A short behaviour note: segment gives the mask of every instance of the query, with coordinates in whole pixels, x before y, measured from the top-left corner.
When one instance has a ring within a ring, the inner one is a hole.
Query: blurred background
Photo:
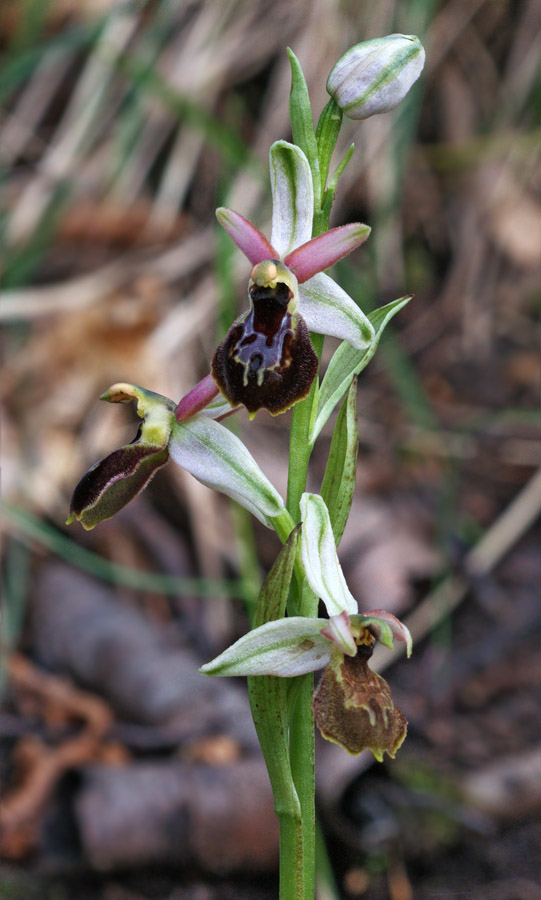
[[[97,401],[112,382],[131,381],[178,399],[206,372],[215,346],[246,302],[247,262],[215,224],[214,207],[227,203],[269,234],[270,207],[267,156],[271,141],[288,137],[289,44],[303,64],[316,118],[326,101],[325,81],[334,62],[354,42],[394,32],[419,34],[428,52],[424,75],[395,113],[343,125],[336,163],[353,140],[357,149],[340,183],[331,225],[363,220],[373,228],[369,242],[335,270],[336,277],[366,312],[410,291],[416,296],[391,324],[376,358],[360,377],[358,490],[339,554],[360,609],[387,608],[410,624],[416,647],[409,663],[386,651],[378,660],[409,723],[409,737],[394,763],[376,764],[369,753],[354,759],[330,744],[318,744],[318,900],[460,900],[539,900],[536,823],[541,805],[539,618],[541,480],[539,474],[539,252],[541,244],[540,113],[541,6],[534,0],[384,0],[378,4],[340,0],[136,0],[3,0],[0,9],[0,154],[2,201],[2,478],[3,592],[0,739],[0,899],[9,900],[269,900],[277,895],[277,834],[268,782],[251,723],[244,682],[198,677],[196,668],[244,632],[261,580],[278,551],[278,540],[246,514],[172,465],[160,471],[143,496],[91,533],[64,525],[73,487],[91,463],[134,436],[134,412]],[[260,413],[251,425],[243,413],[229,420],[273,482],[285,491],[289,417]],[[310,475],[310,489],[319,490],[332,432],[330,421],[317,444]],[[325,361],[336,346],[326,340]]]

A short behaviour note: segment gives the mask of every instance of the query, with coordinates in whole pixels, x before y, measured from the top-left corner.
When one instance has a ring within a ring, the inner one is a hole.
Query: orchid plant
[[[357,377],[373,356],[386,324],[411,299],[407,295],[366,316],[357,304],[325,271],[368,239],[370,227],[356,222],[329,229],[329,217],[336,187],[353,149],[330,175],[330,163],[342,123],[342,109],[356,119],[393,109],[423,69],[424,52],[416,37],[395,35],[353,47],[333,68],[327,84],[331,96],[315,129],[304,75],[296,57],[289,51],[292,73],[290,108],[293,143],[278,141],[270,148],[270,171],[273,211],[270,241],[240,213],[220,207],[216,218],[252,265],[248,286],[248,310],[235,321],[214,354],[208,375],[178,402],[135,385],[116,383],[101,398],[110,402],[135,402],[141,424],[134,440],[93,465],[74,490],[68,523],[77,520],[88,530],[116,513],[148,484],[155,472],[171,459],[206,485],[231,497],[278,534],[284,545],[261,588],[252,630],[199,671],[209,676],[247,676],[251,709],[272,785],[280,827],[280,900],[314,900],[314,719],[323,737],[356,754],[368,748],[380,762],[385,752],[393,758],[406,736],[406,719],[394,704],[387,683],[367,665],[377,640],[392,650],[394,638],[405,642],[409,657],[412,639],[406,627],[391,614],[378,608],[361,614],[344,578],[337,552],[353,499],[358,439],[356,415]],[[292,407],[287,498],[282,498],[242,442],[222,421],[243,406],[251,420],[261,408],[275,416]],[[341,400],[320,494],[306,492],[308,463],[319,432]],[[341,339],[321,382],[319,375],[321,351],[325,334]],[[314,694],[313,671],[325,669]],[[319,600],[328,616],[318,617]]]

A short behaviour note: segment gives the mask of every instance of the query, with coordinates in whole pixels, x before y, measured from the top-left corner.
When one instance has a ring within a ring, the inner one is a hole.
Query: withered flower
[[[93,466],[82,478],[76,487],[72,498],[68,525],[76,519],[87,529],[112,516],[130,501],[149,483],[155,472],[171,459],[204,484],[228,495],[249,510],[266,526],[273,527],[273,519],[287,516],[282,498],[263,473],[240,439],[215,419],[228,414],[223,404],[214,404],[202,412],[197,412],[197,403],[208,402],[208,384],[192,391],[190,416],[187,421],[180,423],[175,420],[175,404],[172,400],[134,385],[121,383],[112,386],[101,398],[110,402],[137,401],[137,412],[142,420],[134,441],[114,451]]]
[[[341,746],[354,756],[365,749],[370,749],[378,761],[382,761],[384,752],[393,757],[405,739],[407,730],[407,721],[398,708],[394,705],[388,683],[367,665],[376,639],[370,626],[355,627],[352,622],[352,632],[358,646],[356,655],[352,657],[345,655],[337,648],[332,648],[330,661],[326,667],[313,699],[315,721],[323,737]],[[377,611],[364,615],[377,618]]]
[[[67,525],[77,519],[87,531],[100,522],[111,517],[129,502],[150,482],[156,471],[168,462],[169,454],[168,447],[171,430],[174,420],[175,403],[160,395],[131,384],[121,383],[114,385],[99,398],[112,403],[137,401],[137,413],[143,420],[138,429],[135,439],[130,443],[114,451],[91,467],[78,483],[73,493]]]

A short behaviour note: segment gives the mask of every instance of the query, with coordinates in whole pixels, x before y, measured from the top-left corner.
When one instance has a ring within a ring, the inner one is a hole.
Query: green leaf
[[[115,585],[123,585],[135,591],[146,591],[173,596],[181,594],[211,597],[229,597],[237,599],[241,597],[247,602],[251,602],[243,580],[237,579],[224,580],[171,576],[111,562],[107,559],[82,547],[57,530],[25,510],[0,500],[0,518],[4,519],[23,542],[33,546],[37,544],[59,558],[80,569]]]
[[[347,390],[353,376],[358,374],[363,370],[373,357],[384,329],[396,313],[401,309],[411,300],[411,296],[405,296],[394,301],[371,313],[368,317],[375,331],[374,338],[370,346],[364,350],[358,350],[345,342],[340,345],[333,356],[325,374],[319,393],[318,409],[310,436],[310,442],[312,446],[336,405]]]
[[[308,159],[312,173],[314,192],[314,199],[316,211],[319,207],[321,202],[321,182],[318,146],[314,130],[313,118],[307,85],[300,62],[289,47],[287,51],[290,60],[291,70],[290,115],[293,139],[294,143],[302,149]]]
[[[293,573],[299,537],[300,526],[297,526],[291,533],[269,572],[262,585],[252,626],[255,628],[274,620],[284,617],[291,582]]]
[[[334,199],[337,185],[340,178],[348,164],[356,146],[352,143],[341,162],[340,162],[332,176],[328,181],[327,187],[324,195],[323,206],[323,210],[326,216],[329,217]]]
[[[287,695],[290,680],[274,676],[249,676],[248,681],[248,692],[252,716],[269,775],[277,810],[280,806],[293,812],[296,817],[300,817],[300,805],[292,776],[289,758],[289,721]],[[297,552],[300,528],[296,527],[292,532],[263,582],[254,619],[254,628],[284,615]]]
[[[321,495],[325,501],[328,509],[336,545],[339,544],[348,518],[354,494],[358,446],[358,433],[356,409],[357,376],[354,375],[347,395],[340,410],[334,430],[327,464],[321,490]]]

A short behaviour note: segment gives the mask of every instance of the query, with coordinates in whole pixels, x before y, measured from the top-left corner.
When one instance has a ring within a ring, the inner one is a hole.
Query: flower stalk
[[[302,862],[298,863],[302,871],[303,889],[299,896],[305,900],[313,898],[315,890],[315,845],[316,833],[315,810],[315,740],[312,701],[314,686],[313,673],[299,676],[298,692],[289,711],[290,725],[290,760],[292,777],[299,797],[302,820]],[[295,55],[289,50],[292,73],[292,87],[290,99],[290,115],[294,137],[300,133],[304,144],[312,150],[308,157],[311,167],[314,195],[314,210],[312,238],[317,238],[329,229],[330,207],[324,208],[323,199],[330,161],[339,132],[336,119],[326,110],[318,140],[314,133],[312,111],[304,75]],[[316,377],[307,398],[293,408],[291,425],[286,508],[295,521],[300,521],[300,501],[305,490],[311,453],[310,434],[318,400],[319,383]],[[301,616],[310,617],[317,613],[317,597],[310,593],[302,603],[302,584],[299,591],[297,580],[297,595],[301,593],[301,602],[297,604]],[[323,335],[310,336],[319,360],[323,349]]]
[[[411,298],[404,297],[367,316],[326,271],[368,239],[370,227],[357,222],[329,229],[331,208],[338,182],[353,152],[353,145],[331,175],[331,160],[345,115],[358,118],[386,111],[398,103],[420,72],[425,53],[416,38],[397,35],[355,46],[335,66],[327,82],[331,95],[315,129],[310,100],[300,62],[289,49],[292,76],[290,115],[294,144],[278,140],[269,150],[273,216],[270,240],[238,212],[224,208],[217,209],[217,219],[251,264],[247,310],[232,325],[214,353],[210,373],[178,402],[133,385],[116,384],[101,397],[111,402],[136,401],[141,424],[135,440],[96,463],[75,487],[70,517],[89,529],[111,516],[139,493],[161,467],[171,459],[207,486],[232,498],[278,535],[284,545],[261,588],[251,631],[200,670],[204,675],[246,675],[253,718],[271,782],[280,829],[280,900],[315,900],[315,794],[314,719],[323,736],[355,754],[369,748],[378,760],[394,755],[406,736],[406,719],[394,705],[388,684],[368,666],[376,640],[392,649],[394,638],[404,641],[410,654],[412,636],[391,614],[378,609],[360,614],[340,567],[337,550],[350,510],[355,484],[358,437],[356,413],[357,377],[372,358],[386,324]],[[251,419],[263,408],[274,416],[292,407],[286,502],[237,436],[220,422],[243,405]],[[306,492],[311,453],[321,429],[342,397],[320,494]],[[325,333],[341,340],[320,386],[319,371]],[[325,669],[315,695],[313,672]],[[318,617],[319,601],[325,605],[327,617]]]

